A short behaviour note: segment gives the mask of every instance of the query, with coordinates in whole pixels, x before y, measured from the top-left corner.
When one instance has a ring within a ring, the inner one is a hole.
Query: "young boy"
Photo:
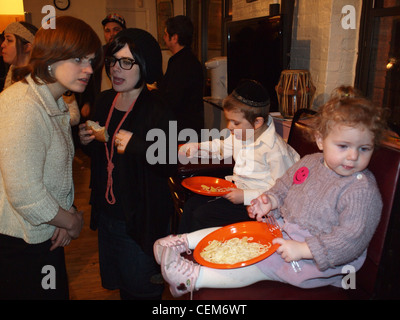
[[[270,101],[268,93],[261,84],[253,80],[243,80],[238,86],[223,102],[224,114],[228,123],[227,127],[231,132],[230,136],[223,140],[219,139],[200,143],[187,143],[180,148],[179,153],[191,157],[198,156],[205,153],[211,156],[215,155],[227,158],[232,156],[235,161],[233,175],[225,178],[234,182],[237,187],[221,198],[213,198],[198,195],[191,197],[186,203],[178,232],[189,232],[209,227],[220,226],[242,221],[249,220],[246,207],[254,199],[274,185],[276,180],[284,174],[289,167],[299,160],[299,154],[291,147],[276,133],[273,120],[269,115]]]

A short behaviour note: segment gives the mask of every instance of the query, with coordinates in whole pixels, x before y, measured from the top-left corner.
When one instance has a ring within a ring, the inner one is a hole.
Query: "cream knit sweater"
[[[11,236],[24,239],[27,243],[40,243],[50,239],[56,227],[46,224],[55,217],[60,207],[66,210],[70,209],[73,203],[74,195],[72,175],[72,165],[74,149],[71,133],[69,112],[63,101],[62,97],[56,102],[46,85],[37,85],[29,75],[26,83],[18,82],[14,84],[0,94],[0,233]]]

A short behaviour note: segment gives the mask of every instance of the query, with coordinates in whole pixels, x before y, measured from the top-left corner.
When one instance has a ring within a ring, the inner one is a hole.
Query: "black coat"
[[[178,124],[178,132],[186,128],[194,129],[200,137],[201,129],[204,128],[204,105],[203,101],[204,81],[204,70],[201,64],[193,53],[189,47],[185,47],[170,58],[168,62],[168,66],[165,75],[158,84],[159,91],[163,94],[169,106],[176,116]]]
[[[113,174],[114,180],[114,192],[118,207],[123,213],[127,227],[127,232],[142,248],[147,253],[152,255],[152,247],[155,240],[168,234],[170,217],[173,212],[173,204],[168,185],[168,177],[176,173],[177,165],[166,160],[166,164],[149,164],[146,158],[147,149],[154,144],[154,141],[146,141],[146,136],[149,130],[159,127],[165,134],[167,144],[169,142],[169,122],[174,120],[172,113],[164,104],[157,91],[148,91],[146,86],[139,96],[133,109],[120,128],[134,133],[123,155],[117,154],[116,149],[114,153],[113,162],[115,166]],[[91,203],[92,207],[91,228],[96,230],[99,212],[104,212],[104,206],[110,206],[105,201],[107,166],[104,143],[94,141],[84,147],[84,151],[91,157]],[[104,126],[113,101],[116,95],[115,90],[109,90],[101,93],[95,107],[96,113],[92,120],[98,121],[100,125]],[[167,157],[169,148],[168,144],[165,146]],[[111,141],[113,132],[109,132]],[[108,145],[110,149],[111,142]]]

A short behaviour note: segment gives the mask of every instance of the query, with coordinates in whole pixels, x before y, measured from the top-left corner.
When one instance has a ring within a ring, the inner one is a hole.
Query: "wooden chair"
[[[356,288],[347,290],[331,286],[309,289],[302,289],[287,284],[271,281],[263,281],[243,288],[231,289],[212,289],[204,288],[193,293],[193,300],[239,300],[308,299],[317,299],[321,300],[328,299],[377,299],[400,298],[400,278],[398,274],[400,267],[400,239],[399,235],[400,225],[400,190],[399,186],[400,164],[400,150],[384,145],[375,151],[370,163],[369,168],[375,176],[383,199],[383,206],[381,219],[376,231],[368,248],[367,258],[363,266],[356,274]],[[288,143],[294,147],[301,156],[318,151],[315,144],[306,139],[307,124],[299,118],[305,110],[299,110],[292,122]]]

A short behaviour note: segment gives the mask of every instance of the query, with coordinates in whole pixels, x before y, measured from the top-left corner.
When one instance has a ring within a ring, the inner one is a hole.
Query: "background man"
[[[167,100],[167,103],[174,112],[177,119],[178,127],[178,134],[182,129],[189,128],[196,130],[200,139],[200,131],[204,126],[204,107],[203,102],[204,74],[203,67],[194,54],[191,49],[194,28],[190,19],[182,15],[167,19],[164,36],[164,40],[168,48],[173,54],[169,60],[167,69],[165,75],[158,84],[158,88]]]

